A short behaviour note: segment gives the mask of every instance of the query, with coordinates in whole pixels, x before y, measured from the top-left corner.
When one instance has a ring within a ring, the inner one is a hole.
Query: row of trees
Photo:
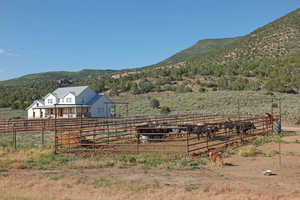
[[[87,85],[99,92],[110,92],[110,95],[117,95],[125,92],[137,95],[151,92],[172,91],[180,93],[196,91],[204,92],[211,88],[214,90],[253,90],[266,89],[271,91],[288,92],[293,91],[298,92],[300,88],[300,56],[296,56],[280,60],[274,59],[257,60],[240,63],[235,63],[224,65],[216,65],[212,64],[204,65],[197,65],[197,63],[189,63],[185,66],[173,68],[146,68],[119,78],[112,78],[109,73],[101,75],[96,73],[96,76],[93,71],[87,71],[78,75],[70,81],[70,86],[83,85]],[[45,79],[41,78],[39,79],[35,77],[30,77],[26,79],[14,80],[14,84],[6,85],[0,85],[0,107],[9,107],[17,109],[23,109],[30,105],[34,100],[42,97],[48,93],[61,86],[57,80],[51,80],[48,74]],[[70,79],[69,73],[67,78]]]

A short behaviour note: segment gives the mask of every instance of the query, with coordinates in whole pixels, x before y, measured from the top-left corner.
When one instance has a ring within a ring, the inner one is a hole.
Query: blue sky
[[[201,39],[230,37],[244,35],[300,7],[300,0],[229,0],[225,1],[217,0],[89,0],[0,0],[0,80],[17,77],[25,74],[50,71],[77,71],[83,69],[120,69],[145,66],[156,63],[189,46]]]

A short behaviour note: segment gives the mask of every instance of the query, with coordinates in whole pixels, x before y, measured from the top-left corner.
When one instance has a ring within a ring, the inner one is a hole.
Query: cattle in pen
[[[235,123],[235,127],[237,134],[237,135],[244,134],[244,135],[248,134],[249,131],[256,129],[256,127],[253,122],[249,121],[238,121],[236,122]]]
[[[221,126],[214,124],[202,124],[198,123],[200,124],[183,124],[179,125],[179,132],[183,131],[187,131],[185,132],[190,135],[191,134],[196,134],[198,139],[199,141],[200,139],[200,137],[206,137],[210,139],[214,139],[216,134]]]
[[[153,123],[144,123],[136,127],[137,137],[138,140],[143,143],[148,142],[160,142],[166,139],[169,133],[173,131],[173,129],[171,128],[166,127],[167,124],[163,123],[155,123],[151,122]]]
[[[233,131],[236,125],[235,126],[235,121],[233,121],[229,118],[223,123],[223,127],[225,131],[225,134],[227,137],[230,136],[230,135]]]

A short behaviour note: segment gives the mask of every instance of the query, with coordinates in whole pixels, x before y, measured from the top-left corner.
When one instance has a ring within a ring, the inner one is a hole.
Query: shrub
[[[199,88],[198,92],[199,91],[200,92],[204,92],[208,91],[204,88]]]
[[[118,164],[119,162],[119,166],[122,167],[136,166],[137,165],[137,161],[135,157],[130,155],[122,155],[124,156],[117,157],[113,160],[117,161]]]
[[[276,103],[272,103],[272,108],[278,108],[278,104]]]
[[[160,109],[161,114],[167,114],[171,112],[171,109],[167,106],[162,106]]]
[[[253,145],[257,146],[273,142],[276,143],[283,142],[280,136],[276,135],[271,135],[273,136],[261,136],[256,138],[252,143]]]
[[[151,99],[150,104],[150,106],[154,109],[158,109],[160,106],[160,102],[156,99]]]
[[[300,125],[300,117],[298,117],[296,119],[295,125]],[[1,143],[0,143],[1,144]],[[0,145],[1,146],[1,145]]]
[[[264,94],[267,95],[274,96],[274,93],[270,91],[268,91]]]
[[[139,84],[139,88],[142,94],[143,93],[147,93],[151,91],[154,87],[154,86],[150,81],[146,80],[142,80]]]
[[[192,89],[191,88],[186,86],[181,86],[181,85],[177,87],[176,90],[177,93],[183,93],[192,92]]]
[[[272,157],[280,153],[278,152],[280,151],[275,150],[271,150],[266,152],[263,154],[267,157]]]
[[[239,151],[239,155],[243,157],[249,157],[256,156],[258,152],[255,146],[252,146],[246,149],[242,149]]]

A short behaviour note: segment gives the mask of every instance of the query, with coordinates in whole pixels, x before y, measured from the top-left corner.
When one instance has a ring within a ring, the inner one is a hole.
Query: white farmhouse
[[[73,87],[59,88],[52,92],[47,95],[42,99],[34,101],[30,106],[26,109],[28,113],[28,119],[34,119],[57,118],[68,118],[91,117],[111,117],[111,111],[113,104],[109,97],[104,94],[98,94],[91,89],[87,86],[81,86],[79,87]]]

